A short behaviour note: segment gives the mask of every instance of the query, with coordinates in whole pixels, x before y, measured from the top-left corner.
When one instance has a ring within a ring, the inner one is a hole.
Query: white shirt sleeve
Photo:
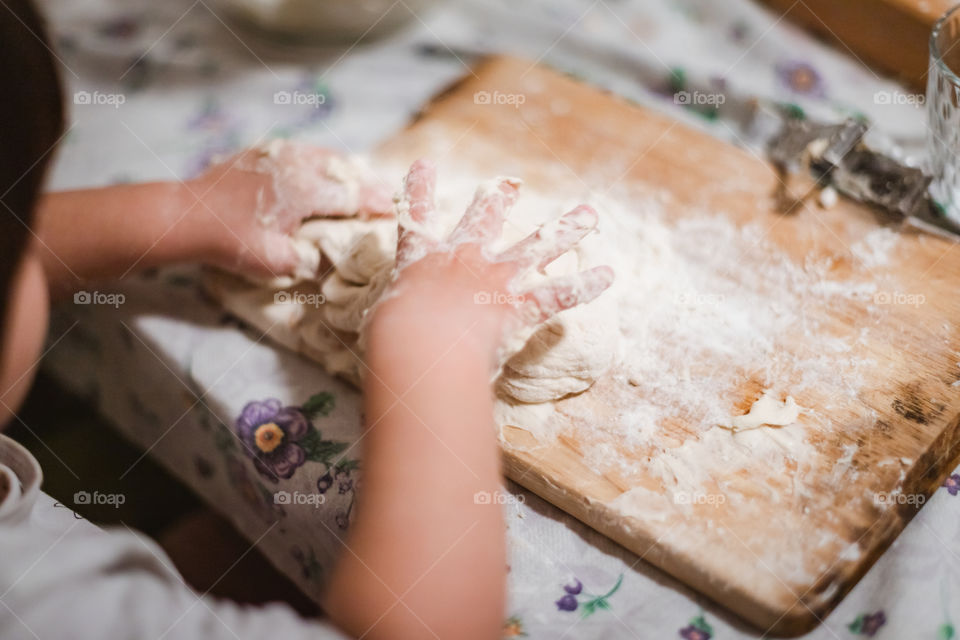
[[[261,607],[244,607],[196,594],[166,564],[164,553],[150,540],[127,532],[107,532],[87,526],[75,527],[58,536],[44,531],[33,531],[27,526],[10,527],[0,525],[0,637],[6,640],[57,640],[65,638],[76,640],[150,639],[157,638],[210,640],[283,638],[287,640],[341,638],[345,637],[330,626],[303,620],[288,606],[278,604]]]
[[[0,495],[0,637],[4,640],[175,640],[263,640],[277,638],[288,640],[327,640],[347,638],[331,625],[302,618],[290,607],[280,603],[259,607],[246,606],[199,595],[185,584],[163,551],[150,539],[126,530],[105,531],[74,515],[72,509],[57,506],[51,498],[39,492],[39,468],[32,479],[34,461],[11,449],[10,440],[0,436],[0,469],[14,467],[23,482],[22,495]]]

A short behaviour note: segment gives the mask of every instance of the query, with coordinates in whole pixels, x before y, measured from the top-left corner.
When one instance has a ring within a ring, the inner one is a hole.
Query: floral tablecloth
[[[460,75],[476,54],[507,51],[550,64],[735,142],[742,141],[739,126],[673,97],[685,87],[710,86],[744,95],[775,97],[822,117],[864,116],[914,156],[926,137],[923,112],[903,89],[747,0],[711,1],[624,0],[445,3],[411,17],[406,28],[376,42],[297,50],[260,40],[215,13],[205,1],[45,0],[71,101],[71,124],[53,169],[53,188],[192,176],[213,157],[273,137],[294,137],[351,151],[364,151],[400,127],[429,96]],[[301,358],[272,345],[221,312],[199,292],[195,272],[187,269],[145,274],[101,293],[124,294],[83,299],[56,312],[46,367],[91,400],[122,430],[225,514],[306,592],[316,594],[339,550],[361,480],[359,393]],[[502,496],[508,524],[510,599],[504,637],[751,639],[762,636],[684,586],[528,492],[511,485]],[[846,600],[808,638],[952,639],[960,616],[960,475],[953,474]],[[243,454],[238,440],[254,438],[265,423],[283,431],[288,444],[255,461]],[[390,11],[411,11],[404,0],[397,0]]]

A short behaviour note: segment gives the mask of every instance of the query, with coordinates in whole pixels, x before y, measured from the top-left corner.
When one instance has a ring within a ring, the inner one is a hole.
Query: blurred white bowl
[[[354,41],[361,37],[375,37],[391,30],[440,0],[320,0],[216,0],[216,5],[232,17],[271,35],[287,39],[316,42],[331,41]]]

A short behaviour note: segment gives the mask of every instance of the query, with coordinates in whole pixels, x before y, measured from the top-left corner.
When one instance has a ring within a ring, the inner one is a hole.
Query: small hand
[[[260,147],[249,149],[218,164],[187,184],[197,223],[197,233],[204,234],[209,253],[208,261],[226,269],[256,278],[271,278],[293,274],[301,258],[290,236],[305,219],[312,217],[355,216],[365,217],[393,215],[392,191],[371,173],[339,152],[300,143],[277,140]]]
[[[569,250],[597,226],[597,213],[589,206],[581,205],[502,252],[493,252],[492,245],[500,237],[506,212],[518,198],[518,182],[511,179],[501,179],[478,190],[473,201],[453,231],[443,239],[437,229],[439,221],[434,206],[436,171],[432,164],[422,160],[414,163],[407,176],[400,211],[397,262],[398,278],[389,294],[374,316],[374,323],[407,313],[406,318],[419,318],[437,331],[470,332],[480,336],[481,344],[495,351],[509,331],[536,326],[560,311],[592,300],[609,287],[613,280],[613,271],[606,265],[573,275],[553,278],[525,290],[520,290],[520,281],[532,270],[542,271],[544,267]]]

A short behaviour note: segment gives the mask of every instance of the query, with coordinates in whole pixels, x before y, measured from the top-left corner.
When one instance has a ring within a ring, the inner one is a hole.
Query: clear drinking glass
[[[930,40],[930,59],[927,90],[929,169],[933,178],[929,192],[934,200],[953,221],[960,222],[960,75],[960,4],[950,9],[935,25]]]

